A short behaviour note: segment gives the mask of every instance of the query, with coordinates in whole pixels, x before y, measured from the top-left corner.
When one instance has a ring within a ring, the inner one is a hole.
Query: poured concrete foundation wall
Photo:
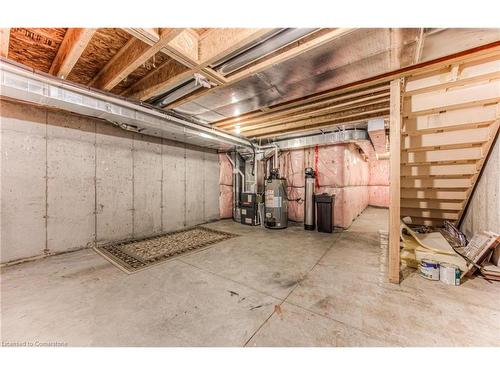
[[[469,239],[476,233],[486,230],[500,234],[500,140],[497,139],[486,164],[472,196],[461,226],[461,230],[467,235]]]
[[[110,241],[143,237],[184,228],[219,218],[219,161],[215,151],[128,132],[100,120],[85,118],[68,113],[0,100],[1,146],[1,262],[85,247],[92,242]]]

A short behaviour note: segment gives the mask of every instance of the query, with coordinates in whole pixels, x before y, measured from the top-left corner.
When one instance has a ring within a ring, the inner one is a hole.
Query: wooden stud
[[[10,28],[0,28],[0,56],[3,57],[7,58],[8,56],[10,40]]]
[[[389,192],[390,196],[389,215],[389,261],[388,269],[389,281],[393,283],[400,283],[400,170],[401,140],[400,136],[401,128],[401,80],[397,79],[390,82],[390,185]]]
[[[68,28],[68,29],[55,57],[50,68],[49,73],[57,76],[61,78],[66,78],[69,74],[87,46],[97,29],[83,28]]]

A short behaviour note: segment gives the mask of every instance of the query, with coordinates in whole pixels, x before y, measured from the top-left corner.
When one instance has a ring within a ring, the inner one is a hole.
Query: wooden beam
[[[218,61],[233,52],[270,32],[273,29],[237,28],[221,28],[219,29],[214,29],[203,38],[200,42],[200,52],[199,50],[200,63],[206,66]]]
[[[371,115],[365,113],[364,115],[349,119],[336,120],[326,124],[311,126],[306,128],[305,127],[287,130],[278,130],[252,137],[258,139],[271,139],[277,136],[290,135],[304,133],[304,131],[314,131],[312,130],[328,131],[337,129],[341,126],[357,125],[361,122],[365,122],[371,118],[381,118],[388,119],[389,109],[387,109],[386,113],[377,112]]]
[[[96,30],[97,29],[85,28],[68,28],[63,40],[54,59],[50,68],[49,73],[57,76],[61,78],[67,77],[71,71],[92,38]]]
[[[308,96],[300,101],[305,104],[309,102],[347,93],[388,83],[392,80],[401,78],[412,79],[414,75],[419,77],[433,71],[443,70],[453,64],[472,64],[479,61],[491,60],[500,56],[500,41],[463,51],[450,55],[409,66],[393,71],[381,74],[377,76],[350,83],[328,90],[326,90],[312,96]],[[260,115],[257,111],[245,115],[226,119],[227,123],[234,121],[250,119]],[[296,100],[292,100],[279,105],[280,109],[295,107]],[[169,106],[171,108],[181,104],[181,102],[176,102]],[[194,100],[197,96],[192,96],[189,98]]]
[[[421,28],[420,30],[415,49],[414,59],[413,63],[417,65],[420,61],[422,55],[425,37],[424,28]]]
[[[224,129],[229,129],[233,128],[237,125],[242,129],[248,130],[279,124],[284,122],[289,123],[298,120],[315,117],[325,114],[356,107],[360,105],[366,105],[388,101],[389,97],[389,92],[384,91],[371,95],[356,97],[351,100],[343,100],[336,104],[336,101],[328,100],[315,105],[321,105],[321,108],[316,109],[309,105],[295,108],[292,110],[286,110],[281,112],[273,113],[259,117],[258,120],[235,122],[225,126]]]
[[[0,28],[0,56],[3,57],[7,58],[8,56],[10,40],[10,28]]]
[[[249,125],[273,119],[301,111],[309,110],[318,107],[337,103],[364,96],[376,95],[382,92],[389,92],[389,86],[384,85],[360,91],[356,91],[348,94],[342,95],[331,94],[329,95],[315,95],[306,99],[297,100],[283,104],[277,105],[267,109],[264,113],[262,111],[258,110],[236,118],[232,118],[215,122],[214,125],[224,129],[237,125]]]
[[[260,72],[274,65],[279,64],[323,45],[357,30],[353,28],[337,28],[316,38],[312,39],[285,52],[265,60],[260,63],[231,76],[230,81],[232,83],[248,77],[249,76]]]
[[[250,76],[258,73],[272,66],[286,61],[295,57],[350,33],[357,29],[352,28],[338,28],[319,36],[277,55],[269,58],[255,65],[251,66],[229,76],[229,80],[228,84],[233,84],[242,80]],[[167,108],[174,108],[192,100],[208,92],[215,90],[224,86],[220,85],[207,90],[193,93],[168,105]],[[215,54],[201,51],[200,55],[202,60],[208,58],[211,62],[216,61],[224,56],[229,54],[229,52],[225,53]],[[217,34],[211,31],[209,40],[208,35],[199,46],[209,51],[211,46],[210,39],[215,39]]]
[[[155,70],[154,70],[121,93],[121,95],[126,95],[140,100],[144,100],[171,89],[177,86],[182,81],[192,78],[193,74],[191,70],[183,65],[174,60],[168,60]]]
[[[160,37],[160,30],[157,28],[125,28],[123,29],[136,38],[146,43],[151,45],[159,41]]]
[[[294,129],[309,130],[320,125],[325,126],[347,122],[355,119],[359,120],[371,118],[388,113],[389,109],[389,101],[383,101],[381,103],[369,106],[365,106],[340,112],[325,115],[313,118],[301,120],[290,123],[285,123],[262,128],[249,130],[248,129],[242,129],[241,132],[246,136],[262,136],[266,134],[276,133]],[[252,128],[259,125],[255,125],[250,128]]]
[[[132,38],[104,67],[94,78],[90,83],[91,86],[104,90],[110,90],[120,83],[126,77],[155,55],[177,36],[181,33],[181,29],[167,29],[156,43],[151,46],[136,38]]]
[[[240,124],[239,123],[241,131],[247,131],[265,128],[277,125],[284,124],[290,125],[294,123],[304,124],[299,120],[311,119],[315,119],[319,121],[323,119],[328,119],[325,115],[336,113],[343,113],[349,110],[360,108],[368,108],[372,105],[384,103],[389,104],[389,95],[385,93],[374,96],[365,98],[357,99],[339,104],[329,106],[315,110],[305,111],[298,114],[289,115],[278,119],[267,121],[263,121],[252,125]],[[237,125],[235,125],[230,127],[231,128]]]
[[[390,187],[389,192],[390,196],[389,215],[389,242],[388,269],[389,281],[393,283],[400,283],[400,184],[401,134],[401,80],[397,79],[390,82]]]
[[[173,42],[168,44],[162,51],[168,55],[189,68],[189,71],[182,70],[177,76],[160,73],[155,81],[145,77],[135,84],[130,88],[121,94],[127,95],[140,100],[145,100],[151,97],[162,93],[180,84],[195,73],[200,72],[211,80],[223,85],[227,80],[208,68],[209,64],[231,53],[255,39],[260,37],[272,29],[214,29],[202,39],[196,39],[197,43],[195,48],[195,36],[188,30],[184,30]],[[222,37],[223,34],[230,34],[230,36]]]

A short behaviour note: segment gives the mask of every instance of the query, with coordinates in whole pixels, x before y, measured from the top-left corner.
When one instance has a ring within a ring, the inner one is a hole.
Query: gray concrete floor
[[[346,232],[330,234],[303,231],[299,225],[280,231],[271,231],[239,225],[228,220],[211,223],[206,226],[237,233],[241,236],[131,275],[126,275],[93,251],[88,249],[4,268],[1,275],[1,330],[3,342],[64,342],[71,346],[422,346],[481,346],[500,345],[500,285],[476,277],[457,288],[426,280],[413,273],[399,285],[385,283],[381,271],[377,230],[387,226],[387,210],[369,207]]]

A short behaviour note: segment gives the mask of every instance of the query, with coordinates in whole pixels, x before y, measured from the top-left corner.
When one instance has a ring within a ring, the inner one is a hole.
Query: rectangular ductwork
[[[127,130],[201,146],[225,151],[234,147],[243,148],[252,148],[251,142],[246,139],[175,116],[168,112],[156,109],[151,106],[117,97],[111,94],[95,90],[75,84],[38,72],[5,59],[0,59],[0,92],[2,97],[18,100],[36,105],[46,106],[60,109],[83,115],[106,120]]]

